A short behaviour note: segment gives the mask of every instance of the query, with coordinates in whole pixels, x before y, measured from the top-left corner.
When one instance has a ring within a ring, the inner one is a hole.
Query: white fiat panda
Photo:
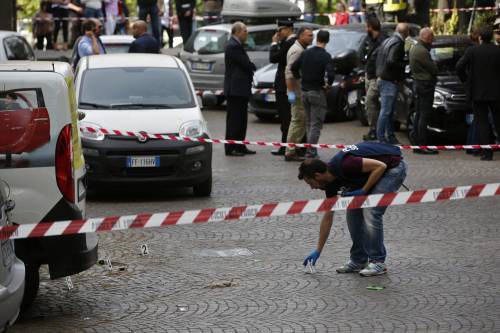
[[[16,208],[12,213],[12,224],[22,224],[84,218],[86,189],[84,180],[85,168],[77,123],[78,119],[73,84],[73,75],[69,64],[56,62],[14,61],[0,64],[1,83],[0,88],[0,178],[7,183],[11,190],[11,197],[16,204]],[[97,238],[95,233],[15,240],[15,254],[25,263],[26,271],[25,290],[22,307],[26,308],[34,299],[38,290],[40,265],[48,264],[49,272],[52,279],[75,274],[92,266],[97,260]]]

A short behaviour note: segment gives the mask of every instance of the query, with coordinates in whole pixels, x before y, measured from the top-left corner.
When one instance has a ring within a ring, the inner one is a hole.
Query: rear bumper
[[[223,90],[224,84],[224,76],[215,74],[208,74],[200,73],[189,71],[190,77],[196,90],[202,90],[206,91],[207,90],[215,92],[217,90]]]
[[[88,233],[60,236],[54,236],[38,238],[19,239],[15,241],[15,251],[17,256],[25,263],[35,265],[48,264],[50,276],[53,279],[76,274],[89,268],[97,262],[98,240],[96,233]],[[70,204],[62,198],[57,205],[43,218],[43,221],[54,221],[83,219],[82,213],[77,207]]]
[[[178,142],[162,140],[154,140],[144,143],[140,143],[136,140],[106,140],[99,142],[93,142],[83,141],[83,147],[88,152],[91,148],[96,156],[85,155],[88,185],[95,185],[107,183],[160,183],[172,186],[192,186],[201,183],[209,178],[212,172],[211,166],[212,158],[212,145],[193,142]],[[159,166],[155,167],[135,168],[127,167],[127,158],[133,156],[159,156]],[[188,148],[205,147],[201,152],[188,154]]]
[[[21,260],[17,259],[12,266],[10,272],[9,283],[6,285],[0,285],[0,332],[4,328],[13,324],[17,318],[24,293],[25,269],[24,263]]]
[[[277,109],[276,102],[271,102],[267,100],[267,94],[253,93],[249,101],[249,106],[248,111],[251,113],[256,113],[273,115],[277,115],[278,113]]]

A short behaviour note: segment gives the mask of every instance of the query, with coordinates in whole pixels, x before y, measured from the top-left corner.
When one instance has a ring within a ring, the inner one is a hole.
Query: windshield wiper
[[[100,108],[104,108],[108,109],[111,108],[111,105],[100,104],[87,102],[80,102],[79,105],[79,107],[86,107],[84,106],[95,108],[95,109]]]
[[[111,104],[110,107],[115,109],[118,108],[125,108],[129,107],[136,108],[140,107],[149,108],[159,108],[166,109],[173,108],[169,105],[167,104],[160,104],[150,103],[152,104],[146,103],[123,103],[121,104]]]

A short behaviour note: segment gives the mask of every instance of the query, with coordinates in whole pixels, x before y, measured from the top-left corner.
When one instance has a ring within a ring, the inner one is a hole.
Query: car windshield
[[[130,44],[124,43],[122,44],[105,44],[106,53],[108,54],[127,53],[128,53],[130,46]]]
[[[436,46],[431,49],[431,57],[436,63],[438,67],[439,73],[443,74],[456,72],[455,68],[458,61],[464,54],[466,50],[470,45],[459,45],[455,46]]]
[[[341,52],[351,49],[357,51],[359,50],[366,33],[358,31],[336,30],[330,30],[330,40],[325,49],[333,56]]]
[[[246,51],[269,51],[272,38],[276,31],[274,30],[265,30],[259,31],[249,32],[246,44]]]
[[[186,44],[185,49],[188,52],[197,52],[200,54],[210,54],[223,53],[226,45],[229,38],[229,32],[222,30],[198,30],[188,41]]]
[[[79,107],[83,109],[130,109],[139,108],[143,109],[168,108],[187,108],[195,106],[192,92],[186,76],[179,68],[142,68],[113,68],[91,69],[86,71],[83,76],[80,90]]]

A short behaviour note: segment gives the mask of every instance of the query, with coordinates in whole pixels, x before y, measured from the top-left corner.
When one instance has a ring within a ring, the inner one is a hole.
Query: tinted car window
[[[4,39],[4,46],[8,60],[34,60],[34,55],[32,50],[26,41],[22,37],[16,36],[11,36],[13,37],[8,37]]]
[[[456,46],[443,46],[433,47],[430,52],[431,54],[431,58],[435,61],[438,66],[439,72],[455,72],[456,64],[458,61],[464,54],[466,50],[470,45],[458,45]]]
[[[185,46],[185,50],[189,52],[197,52],[200,54],[206,54],[223,53],[226,45],[229,38],[229,33],[225,31],[221,30],[198,30],[188,41]]]
[[[106,68],[88,70],[83,74],[80,93],[79,107],[84,109],[131,108],[186,108],[195,106],[193,96],[187,78],[181,70],[176,68]]]
[[[330,40],[325,49],[333,56],[339,53],[350,49],[357,51],[359,50],[366,34],[366,33],[358,31],[336,30],[330,30]]]
[[[249,32],[247,41],[246,46],[247,51],[269,51],[273,35],[277,32],[274,30],[267,30],[265,31],[261,31]]]

